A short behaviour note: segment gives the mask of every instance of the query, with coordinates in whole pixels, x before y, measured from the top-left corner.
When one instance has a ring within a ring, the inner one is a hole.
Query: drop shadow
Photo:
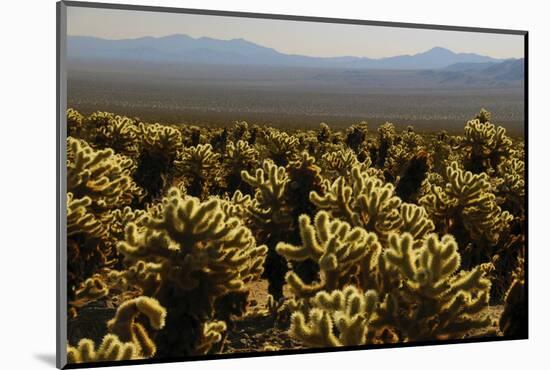
[[[56,355],[54,354],[49,353],[45,354],[44,353],[40,354],[34,354],[34,357],[44,363],[55,368],[56,366]]]

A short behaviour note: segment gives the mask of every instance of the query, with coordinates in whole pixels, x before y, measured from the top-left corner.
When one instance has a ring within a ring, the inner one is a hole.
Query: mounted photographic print
[[[527,32],[446,26],[76,2],[58,2],[58,366],[68,368],[455,343],[527,338]]]

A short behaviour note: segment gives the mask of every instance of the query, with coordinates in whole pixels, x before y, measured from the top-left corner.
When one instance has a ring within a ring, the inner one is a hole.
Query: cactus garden
[[[396,121],[375,125],[364,121],[334,126],[321,122],[315,127],[287,128],[242,121],[207,126],[153,122],[109,112],[82,113],[70,107],[67,111],[67,145],[68,362],[73,363],[142,359],[161,359],[193,356],[335,347],[371,346],[485,338],[525,338],[527,331],[525,268],[526,228],[525,144],[523,136],[509,133],[481,106],[456,134],[410,126],[402,130]]]

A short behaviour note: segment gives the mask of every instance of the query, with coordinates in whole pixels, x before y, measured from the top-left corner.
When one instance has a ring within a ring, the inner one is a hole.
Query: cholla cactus
[[[178,160],[174,163],[178,174],[184,176],[186,184],[187,194],[203,198],[208,192],[208,188],[209,184],[215,183],[217,176],[220,155],[214,152],[210,144],[201,145],[185,148],[180,154]]]
[[[275,164],[279,166],[284,166],[295,159],[298,152],[298,148],[299,142],[297,138],[288,134],[288,133],[268,128],[265,132],[265,136],[263,140],[266,152],[266,157],[272,159]]]
[[[436,136],[429,144],[428,147],[432,164],[431,168],[436,174],[440,175],[445,174],[446,168],[454,161],[458,161],[462,162],[462,158],[459,151],[453,149],[452,141],[456,141],[456,137],[452,137],[445,131],[441,131]]]
[[[497,127],[489,121],[481,122],[478,118],[467,122],[464,131],[464,136],[458,146],[465,149],[467,157],[467,168],[474,172],[478,172],[496,169],[502,160],[511,154],[512,141],[506,134],[506,129],[500,126]]]
[[[522,253],[517,260],[518,265],[512,276],[512,281],[504,297],[504,309],[499,320],[499,325],[500,329],[505,336],[526,338],[528,331],[528,323],[527,319],[528,315],[526,303],[526,294],[524,262],[525,263]]]
[[[497,172],[500,180],[497,186],[497,194],[502,200],[502,207],[516,214],[521,214],[524,212],[525,196],[525,169],[524,162],[516,158],[511,158],[502,161],[498,168]]]
[[[85,141],[67,137],[67,190],[72,193],[75,199],[86,197],[90,197],[93,209],[106,210],[127,205],[141,198],[143,192],[132,179],[131,174],[133,164],[132,159],[115,154],[111,149],[93,150]]]
[[[110,237],[118,241],[124,239],[125,233],[125,227],[130,223],[134,223],[139,227],[143,226],[146,219],[149,215],[147,211],[138,209],[133,209],[127,206],[121,209],[116,209],[110,211],[102,217],[104,222],[107,226],[109,231]]]
[[[429,217],[424,207],[413,204],[403,203],[400,210],[402,223],[399,229],[402,232],[406,232],[412,235],[413,238],[417,241],[422,241],[428,234],[432,233],[435,229],[434,223]]]
[[[363,121],[358,124],[353,125],[346,130],[346,137],[345,141],[349,148],[352,149],[355,153],[359,153],[363,146],[364,146],[368,131],[368,123],[365,121]]]
[[[118,308],[115,317],[106,324],[110,333],[105,336],[101,344],[96,351],[94,342],[89,339],[81,339],[76,348],[69,346],[67,353],[69,363],[85,363],[103,361],[113,361],[148,358],[154,357],[156,351],[156,347],[143,323],[137,321],[138,315],[144,315],[148,320],[148,326],[155,331],[163,328],[165,324],[166,311],[155,299],[143,296],[125,302]]]
[[[240,171],[249,169],[252,164],[258,161],[259,154],[256,148],[250,145],[246,141],[240,140],[237,143],[229,142],[226,149],[227,153],[226,152],[227,157],[226,162],[229,167],[234,171],[230,172],[238,172],[240,176]]]
[[[156,198],[164,192],[172,183],[172,179],[174,167],[174,162],[182,145],[182,139],[181,132],[175,128],[158,124],[149,124],[139,123],[139,135],[142,139],[142,146],[141,151],[137,160],[137,167],[134,177],[137,183],[147,191],[147,197],[143,200],[150,201]]]
[[[299,216],[302,245],[296,246],[285,243],[279,243],[276,248],[277,252],[283,256],[289,261],[303,261],[309,259],[314,261],[319,267],[320,272],[319,281],[312,284],[305,284],[297,274],[291,271],[286,275],[286,280],[295,295],[300,298],[309,297],[323,289],[331,291],[342,287],[350,278],[350,271],[359,264],[361,260],[369,254],[374,254],[381,249],[375,233],[369,233],[358,227],[352,228],[348,223],[335,219],[331,219],[327,212],[321,211],[316,215],[313,225],[308,215]]]
[[[397,180],[399,175],[403,172],[407,165],[414,155],[414,152],[407,151],[405,147],[401,143],[396,145],[392,145],[388,150],[386,159],[384,167],[383,167],[386,180],[393,183]]]
[[[85,363],[109,361],[115,361],[141,359],[141,357],[137,348],[133,343],[124,343],[115,335],[111,334],[107,334],[103,339],[97,350],[95,343],[89,339],[81,339],[76,347],[67,346],[67,361],[69,364],[78,363]]]
[[[286,197],[288,193],[288,185],[290,180],[284,167],[279,167],[269,160],[264,160],[262,168],[257,169],[253,175],[243,170],[242,179],[252,187],[256,189],[254,197],[247,209],[247,213],[253,224],[259,239],[269,247],[266,260],[264,277],[269,281],[268,291],[278,299],[282,297],[282,288],[284,284],[284,275],[287,270],[284,259],[275,252],[276,243],[281,240],[286,240],[291,233],[294,220],[291,208]]]
[[[413,126],[408,126],[406,130],[399,135],[400,143],[406,150],[412,152],[416,152],[424,146],[424,142],[423,138],[419,134],[415,133]]]
[[[107,323],[109,332],[115,334],[122,342],[131,342],[138,348],[141,355],[146,358],[154,357],[156,351],[156,347],[143,324],[137,321],[138,315],[144,315],[148,320],[149,326],[154,330],[160,330],[165,326],[166,311],[156,299],[148,297],[142,296],[125,302],[118,307],[115,317]]]
[[[247,122],[245,121],[236,121],[234,124],[233,128],[231,131],[230,138],[234,141],[238,141],[242,140],[246,142],[250,137],[249,126]]]
[[[351,171],[353,167],[357,166],[364,170],[368,170],[371,165],[370,157],[366,157],[363,163],[359,162],[355,153],[349,149],[345,149],[326,153],[322,155],[322,159],[323,167],[329,177],[339,177],[337,176],[348,177],[351,175]]]
[[[79,283],[102,268],[113,267],[116,263],[116,252],[114,248],[115,240],[109,229],[109,224],[106,217],[115,208],[130,204],[142,197],[142,190],[132,181],[131,174],[132,160],[115,154],[112,149],[94,150],[85,141],[68,137],[67,142],[68,149],[67,158],[67,227],[68,237],[67,241],[68,251],[68,302],[76,301],[74,295]],[[70,310],[72,315],[77,315],[74,306]]]
[[[107,229],[101,221],[90,209],[92,202],[91,198],[87,196],[79,199],[74,199],[73,193],[69,192],[67,195],[67,236],[70,237],[74,235],[83,234],[88,238],[99,239],[106,237]]]
[[[378,128],[378,144],[372,153],[374,156],[372,157],[376,166],[380,168],[384,167],[388,153],[388,151],[394,143],[396,136],[396,132],[395,127],[393,123],[386,122]]]
[[[335,290],[329,293],[324,291],[318,293],[311,301],[311,309],[306,317],[301,311],[294,312],[291,317],[290,335],[304,345],[310,347],[328,347],[361,345],[366,343],[369,322],[375,313],[378,297],[376,292],[371,290],[363,294],[355,286],[348,286],[342,290]]]
[[[382,257],[388,267],[388,273],[396,272],[399,280],[403,283],[401,289],[393,290],[386,295],[377,311],[377,317],[371,321],[372,340],[384,330],[394,333],[400,342],[436,339],[463,338],[470,330],[489,327],[491,321],[486,311],[489,299],[490,281],[485,277],[482,267],[478,266],[470,271],[458,271],[460,267],[460,257],[457,244],[452,236],[446,235],[440,240],[435,233],[426,238],[420,248],[414,248],[414,239],[409,233],[389,235],[390,245]]]
[[[507,211],[502,211],[495,201],[495,196],[490,192],[491,186],[488,176],[484,173],[476,174],[460,169],[457,162],[453,162],[447,169],[446,177],[448,182],[444,188],[433,185],[430,193],[424,196],[420,201],[434,220],[438,220],[444,233],[448,232],[458,237],[461,242],[472,241],[481,243],[480,247],[493,245],[498,242],[501,233],[505,231],[512,217]]]
[[[233,142],[229,142],[226,147],[226,156],[223,160],[228,172],[226,178],[228,191],[231,193],[238,189],[249,192],[251,192],[250,187],[245,187],[245,183],[242,182],[241,173],[243,171],[250,171],[258,161],[259,157],[259,153],[255,147],[250,145],[246,141],[240,140],[235,143]]]
[[[183,198],[179,190],[172,188],[163,202],[163,213],[161,218],[150,218],[144,222],[144,228],[139,228],[134,224],[130,224],[126,230],[126,240],[119,245],[119,250],[123,255],[126,263],[133,264],[142,261],[160,264],[160,273],[164,284],[172,284],[183,291],[192,290],[201,284],[200,276],[208,280],[212,296],[209,301],[218,296],[234,290],[242,289],[244,283],[252,280],[261,273],[261,266],[266,247],[256,245],[249,229],[245,227],[239,219],[226,216],[221,209],[218,201],[214,199],[201,203],[195,198]]]
[[[167,328],[159,333],[158,338],[163,344],[164,355],[177,355],[194,354],[202,342],[202,332],[196,332],[193,328],[197,326],[204,328],[208,319],[215,318],[214,304],[217,299],[232,292],[247,291],[245,284],[258,278],[262,272],[262,266],[267,250],[266,246],[257,246],[250,230],[243,225],[240,219],[226,216],[215,198],[202,203],[195,198],[184,198],[178,189],[172,188],[163,200],[162,213],[159,217],[153,217],[147,220],[143,229],[131,223],[126,230],[126,241],[119,244],[119,251],[124,257],[124,261],[129,266],[144,262],[150,264],[151,272],[158,273],[162,282],[156,297],[168,309]]]
[[[68,108],[66,113],[67,127],[67,136],[70,136],[78,138],[84,138],[85,130],[85,117],[76,110],[72,108]]]
[[[398,136],[394,136],[392,142],[388,149],[386,159],[384,165],[385,180],[396,183],[405,177],[411,178],[417,177],[421,178],[413,183],[406,184],[407,188],[414,188],[410,192],[418,191],[420,184],[425,177],[428,169],[426,163],[423,167],[418,165],[419,159],[425,159],[427,156],[427,152],[424,156],[424,142],[421,136],[415,133],[410,125],[405,131]],[[391,130],[385,130],[384,135],[391,135]]]
[[[258,168],[254,174],[251,174],[247,171],[243,171],[241,174],[243,180],[256,189],[255,195],[252,206],[250,209],[250,215],[254,221],[260,224],[277,226],[275,225],[287,225],[292,221],[290,217],[290,210],[284,199],[285,189],[289,179],[284,167],[279,167],[268,159],[263,162],[262,168]]]
[[[399,227],[401,222],[400,211],[401,200],[394,193],[394,188],[392,184],[384,184],[382,180],[371,176],[356,165],[351,172],[351,184],[347,185],[343,177],[340,177],[332,183],[324,197],[313,191],[310,195],[311,200],[319,209],[328,210],[333,217],[340,218],[355,226],[360,226],[369,231],[374,231],[383,242],[386,238],[388,233]]]
[[[138,127],[133,119],[122,116],[113,116],[106,120],[106,123],[98,127],[95,138],[95,144],[96,144],[103,148],[112,148],[115,152],[131,156],[136,155],[139,149],[140,140],[138,136]]]
[[[309,200],[309,195],[313,190],[319,194],[324,194],[324,180],[321,174],[321,168],[317,166],[315,158],[304,151],[296,161],[290,162],[286,169],[289,180],[285,189],[285,198],[290,207],[293,220],[297,220],[298,217],[303,214],[313,215],[316,210],[316,206]]]
[[[491,112],[490,112],[484,108],[481,108],[480,112],[476,115],[474,119],[476,119],[480,121],[480,123],[484,123],[492,121],[491,120],[492,116]]]
[[[421,151],[416,154],[409,157],[404,167],[400,169],[400,172],[397,178],[396,193],[403,201],[413,202],[417,201],[422,191],[422,185],[428,176],[428,172],[430,167],[428,154],[424,151]]]
[[[200,337],[197,345],[193,353],[197,355],[202,355],[207,354],[212,351],[215,346],[220,346],[220,342],[223,340],[227,327],[224,321],[209,321],[202,325],[201,330]]]
[[[321,291],[304,305],[295,306],[290,333],[296,339],[309,346],[327,346],[358,345],[367,343],[408,342],[438,339],[461,338],[472,330],[487,328],[491,323],[487,310],[491,283],[484,275],[484,271],[480,265],[470,271],[459,271],[460,259],[456,242],[449,234],[440,239],[434,234],[428,235],[418,248],[410,233],[397,234],[392,232],[389,239],[389,247],[377,260],[380,268],[374,273],[385,275],[371,278],[379,281],[394,280],[398,284],[388,285],[374,285],[363,295],[355,285],[348,286],[343,290]]]
[[[177,129],[169,126],[163,125],[157,123],[153,124],[149,124],[139,123],[139,135],[141,135],[143,139],[143,150],[151,155],[157,155],[162,157],[167,161],[175,159],[178,151],[181,148],[182,142],[181,132]]]
[[[322,122],[317,133],[317,141],[320,143],[324,143],[329,141],[331,136],[331,130],[329,126],[326,123]]]
[[[77,285],[100,268],[111,266],[116,262],[113,259],[114,252],[109,243],[108,228],[90,208],[92,202],[89,197],[85,197],[78,199],[74,199],[73,194],[68,192],[67,197],[67,266],[68,310],[70,317],[77,317],[77,309],[87,304],[91,300],[78,297],[78,290]],[[92,301],[101,297],[94,295]],[[84,291],[90,291],[89,288]]]
[[[128,117],[116,115],[112,113],[97,111],[86,118],[83,124],[83,130],[80,131],[77,136],[86,140],[95,148],[101,149],[110,148],[116,152],[122,154],[132,156],[136,155],[139,149],[140,141],[138,134],[139,129],[135,120]]]
[[[249,208],[252,206],[252,199],[249,195],[245,195],[238,190],[233,193],[233,196],[230,198],[227,196],[219,198],[215,197],[210,197],[212,198],[219,199],[219,203],[224,213],[230,217],[236,217],[244,220],[247,217]]]

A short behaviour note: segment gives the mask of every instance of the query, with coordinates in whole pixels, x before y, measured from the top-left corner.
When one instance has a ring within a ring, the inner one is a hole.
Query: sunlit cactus
[[[364,170],[368,170],[371,164],[370,158],[367,156],[362,164],[358,159],[354,151],[347,149],[341,149],[333,152],[328,152],[322,155],[323,170],[331,177],[339,177],[337,176],[348,177],[351,175],[351,171],[353,167],[358,166]]]
[[[258,168],[253,174],[246,171],[242,171],[242,179],[256,190],[252,201],[247,209],[248,218],[250,218],[259,239],[268,246],[268,253],[266,258],[264,275],[269,281],[268,292],[278,299],[282,297],[282,288],[284,284],[284,276],[287,270],[284,259],[275,252],[276,243],[289,236],[294,222],[291,207],[287,200],[289,177],[284,167],[279,167],[269,160],[264,160],[262,168]]]
[[[406,232],[412,235],[415,241],[422,241],[428,234],[432,233],[435,229],[434,223],[429,217],[424,207],[413,204],[403,203],[400,208],[402,223],[399,229],[402,232]]]
[[[137,320],[139,315],[147,318],[148,327],[154,330],[159,330],[165,327],[166,312],[165,308],[154,298],[143,296],[127,301],[118,307],[115,317],[107,323],[109,332],[116,335],[122,342],[130,342],[136,345],[141,355],[146,358],[154,357],[156,351],[156,346],[144,325]]]
[[[381,240],[385,240],[388,234],[401,225],[400,210],[401,200],[395,195],[393,185],[388,183],[384,184],[382,180],[369,175],[367,171],[363,171],[356,165],[351,172],[350,184],[348,185],[343,177],[339,177],[332,183],[324,196],[312,191],[310,195],[311,200],[319,209],[328,210],[333,217],[341,218],[354,226],[360,226],[369,231],[374,231]]]
[[[163,355],[175,355],[194,354],[200,345],[202,332],[191,331],[195,324],[201,327],[206,323],[205,318],[213,319],[217,317],[214,311],[214,304],[217,299],[232,292],[247,291],[245,284],[258,278],[262,274],[264,260],[267,250],[266,246],[257,246],[254,237],[238,218],[229,217],[225,214],[215,198],[201,203],[195,198],[183,197],[180,191],[173,187],[164,199],[161,216],[148,219],[142,229],[131,223],[126,230],[126,240],[119,244],[119,251],[124,257],[125,263],[129,266],[144,262],[152,264],[154,271],[160,275],[161,285],[156,297],[168,310],[167,327],[156,336],[163,345]]]
[[[389,150],[394,143],[396,139],[396,132],[394,124],[389,122],[386,122],[378,128],[378,142],[376,146],[372,148],[371,152],[373,161],[378,168],[384,167]]]
[[[480,123],[484,123],[492,121],[491,120],[492,116],[491,112],[490,112],[484,108],[481,108],[480,112],[473,118],[476,119],[480,121]]]
[[[84,138],[86,133],[85,121],[85,117],[76,110],[72,108],[68,108],[66,113],[67,127],[67,136],[70,136],[78,138]]]
[[[277,166],[285,166],[291,161],[295,160],[298,153],[298,147],[299,143],[298,138],[294,137],[283,131],[277,131],[271,128],[267,128],[264,133],[263,146],[266,153],[266,157],[271,159]]]
[[[95,275],[90,278],[86,279],[75,292],[73,301],[69,302],[72,307],[79,308],[83,307],[87,305],[92,302],[94,302],[108,296],[110,289],[110,287],[103,282],[99,275]]]
[[[130,118],[121,116],[115,116],[107,120],[107,123],[98,127],[95,140],[95,143],[102,147],[111,148],[118,153],[131,156],[136,155],[139,149],[140,141],[138,134],[138,127],[134,120]]]
[[[96,150],[90,147],[85,141],[68,137],[67,142],[67,215],[68,301],[74,302],[76,289],[78,284],[102,268],[112,267],[117,263],[115,246],[117,239],[110,232],[110,224],[107,215],[118,207],[122,207],[138,200],[142,197],[142,191],[131,178],[131,170],[133,163],[131,159],[116,154],[110,149]],[[71,311],[73,316],[76,312],[72,306]]]
[[[284,200],[285,188],[289,179],[284,167],[280,167],[268,160],[264,160],[261,168],[259,168],[252,174],[247,171],[241,173],[243,180],[251,186],[256,189],[252,207],[250,210],[250,215],[255,221],[264,225],[283,225],[288,224],[292,221],[290,217],[290,209]]]
[[[115,317],[107,323],[109,333],[103,339],[98,348],[91,339],[81,339],[76,347],[67,346],[67,358],[69,363],[79,363],[128,360],[134,359],[151,358],[156,354],[156,346],[144,324],[136,320],[140,314],[148,319],[147,326],[153,330],[161,330],[165,324],[166,311],[155,299],[148,297],[139,297],[123,303],[117,310]]]
[[[107,225],[110,237],[117,241],[124,239],[125,233],[125,228],[129,223],[133,223],[141,227],[144,223],[149,214],[147,211],[139,209],[133,209],[127,206],[125,208],[112,210],[102,216],[103,222]]]
[[[91,207],[92,202],[91,198],[87,196],[79,199],[74,199],[73,193],[69,192],[67,195],[67,236],[71,236],[79,234],[85,234],[87,238],[100,239],[107,236],[107,228],[95,214],[91,212],[90,205]]]
[[[247,122],[245,121],[236,121],[234,124],[229,137],[232,141],[239,142],[237,141],[242,140],[246,142],[250,137],[251,133],[249,131],[249,126]]]
[[[523,161],[515,158],[505,159],[498,167],[497,172],[500,179],[497,186],[497,194],[502,200],[502,207],[507,210],[519,214],[523,213],[525,206],[525,166]]]
[[[445,173],[447,167],[454,161],[461,161],[462,159],[459,151],[455,150],[451,144],[451,136],[445,131],[440,131],[432,141],[427,146],[430,154],[432,169],[438,175]]]
[[[392,233],[389,238],[389,246],[377,260],[380,268],[372,273],[385,275],[371,278],[379,281],[394,280],[398,285],[374,284],[362,291],[352,285],[341,290],[328,290],[319,292],[303,306],[294,306],[290,334],[307,346],[327,346],[356,345],[368,343],[411,342],[424,340],[462,338],[473,330],[486,330],[492,323],[488,313],[489,292],[491,284],[482,267],[478,266],[469,271],[460,271],[460,257],[457,244],[452,236],[447,235],[440,239],[434,234],[430,234],[418,245],[409,233]],[[347,293],[348,299],[343,299]]]
[[[381,248],[374,233],[369,233],[358,227],[352,228],[348,223],[331,218],[327,212],[321,211],[315,217],[313,225],[308,215],[299,216],[302,244],[297,246],[286,243],[278,243],[276,250],[289,261],[303,261],[308,259],[312,260],[319,266],[320,274],[318,281],[307,285],[295,272],[291,271],[286,275],[286,280],[294,294],[300,298],[309,297],[321,290],[331,291],[343,287],[350,278],[350,270],[360,264],[360,262],[368,253]]]
[[[491,191],[491,184],[486,173],[476,174],[460,169],[457,162],[453,162],[447,169],[446,177],[447,183],[444,188],[433,185],[429,194],[425,195],[420,201],[432,218],[437,221],[439,226],[444,233],[451,233],[459,238],[461,242],[473,241],[479,244],[478,252],[482,252],[483,246],[492,245],[498,242],[501,233],[505,231],[512,218],[509,212],[501,210],[495,200],[495,196]]]
[[[466,168],[476,173],[489,170],[495,170],[503,159],[510,155],[512,147],[512,141],[506,134],[506,129],[500,126],[496,126],[487,120],[488,115],[479,113],[483,121],[476,119],[468,121],[464,129],[464,134],[459,143],[459,147],[464,149],[466,153]]]
[[[462,338],[469,332],[476,329],[485,329],[492,324],[487,311],[489,299],[490,281],[486,278],[482,267],[478,266],[469,271],[459,271],[461,259],[456,241],[451,235],[446,235],[439,239],[435,233],[426,238],[420,248],[414,248],[414,238],[408,233],[402,234],[390,234],[389,247],[382,256],[388,267],[387,273],[396,272],[402,283],[402,289],[390,291],[382,300],[375,319],[371,321],[372,339],[386,330],[395,334],[399,342],[404,342],[434,339]]]
[[[68,137],[67,142],[67,190],[72,193],[75,199],[88,197],[92,200],[91,208],[98,210],[105,210],[130,204],[142,198],[143,192],[133,180],[131,174],[133,167],[132,159],[115,154],[111,149],[95,150],[84,141]]]
[[[307,347],[328,347],[361,345],[366,343],[369,322],[375,313],[378,297],[376,292],[371,290],[363,293],[353,286],[348,286],[342,290],[335,290],[329,293],[324,291],[317,293],[310,303],[311,307],[306,316],[303,312],[297,311],[292,314],[289,332],[291,336]]]
[[[523,338],[526,334],[525,287],[521,258],[525,245],[525,160],[526,150],[521,137],[509,137],[503,129],[492,124],[490,114],[485,110],[467,124],[463,135],[421,132],[410,127],[398,133],[392,123],[384,123],[373,134],[364,122],[347,127],[323,124],[306,129],[265,127],[243,121],[232,125],[204,126],[151,124],[101,111],[86,117],[69,108],[67,150],[67,210],[68,306],[72,325],[79,325],[69,336],[69,360],[73,363],[229,353],[260,348],[279,349],[415,342],[498,335]],[[92,330],[79,342],[87,316],[99,309],[119,309],[114,319],[96,323],[109,329],[104,339]],[[488,304],[505,306],[499,323],[489,316]],[[273,329],[289,330],[273,344],[259,341],[281,333]],[[251,326],[257,322],[264,333],[250,335]]]
[[[81,339],[76,347],[68,346],[67,351],[67,363],[72,364],[111,361],[133,360],[142,358],[139,354],[138,348],[132,343],[124,343],[115,335],[111,334],[107,334],[103,339],[100,345],[96,349],[96,344],[90,339]]]
[[[178,175],[183,176],[186,184],[187,194],[202,198],[208,193],[208,186],[216,181],[220,155],[214,152],[210,144],[200,144],[195,147],[188,147],[183,149],[175,163],[175,167]]]
[[[400,193],[407,196],[403,200],[411,200],[407,193],[414,193],[418,191],[420,184],[426,175],[428,168],[426,162],[427,154],[424,150],[424,141],[421,136],[414,132],[413,128],[410,126],[399,135],[393,137],[392,145],[389,145],[385,162],[383,167],[386,180],[396,184],[405,178],[405,192],[400,189]],[[382,130],[386,136],[391,134],[391,130]],[[415,178],[419,179],[415,181],[409,181]]]
[[[246,219],[248,215],[248,211],[252,204],[252,199],[249,195],[245,195],[238,190],[233,193],[233,196],[230,198],[227,196],[219,198],[220,206],[226,215],[230,217],[236,217],[242,219]]]
[[[224,164],[227,170],[227,174],[226,178],[228,191],[233,192],[238,189],[249,192],[251,192],[251,188],[244,186],[247,183],[243,183],[241,176],[242,171],[251,171],[257,162],[258,164],[259,156],[259,152],[255,147],[242,140],[235,142],[230,142],[227,144],[224,161]]]
[[[94,295],[90,299],[78,297],[78,290],[83,288],[77,288],[78,284],[101,268],[113,266],[117,262],[114,258],[115,252],[112,245],[108,227],[91,208],[92,200],[88,197],[74,199],[73,194],[68,192],[67,197],[67,284],[69,315],[74,318],[77,314],[77,309],[101,297]],[[84,290],[88,291],[90,287]]]
[[[219,352],[221,349],[221,343],[223,340],[227,327],[224,321],[210,321],[205,323],[201,326],[200,333],[195,349],[193,354],[198,355],[202,355],[207,354],[212,352],[214,348],[218,347],[216,352]]]
[[[385,180],[392,183],[396,183],[400,174],[404,171],[407,165],[414,155],[414,152],[407,151],[405,147],[401,144],[397,144],[391,146],[388,151],[384,167],[383,166],[384,172]]]

